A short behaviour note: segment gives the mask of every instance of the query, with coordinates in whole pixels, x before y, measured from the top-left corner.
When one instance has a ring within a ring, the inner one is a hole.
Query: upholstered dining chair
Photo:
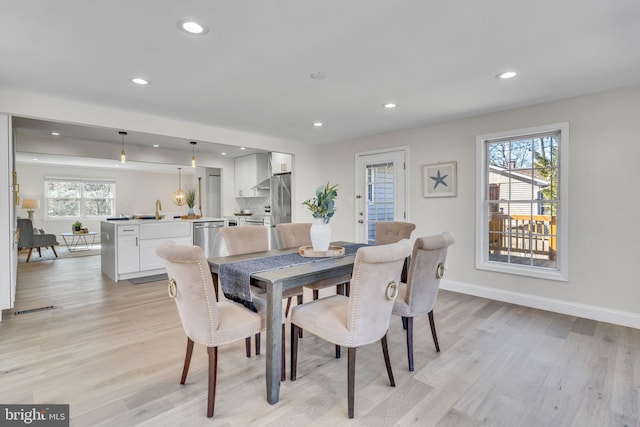
[[[356,348],[381,340],[387,372],[391,386],[395,386],[388,350],[386,336],[401,274],[402,264],[411,251],[411,244],[407,239],[393,244],[359,248],[356,254],[351,282],[351,289],[349,297],[338,294],[309,302],[293,308],[291,318],[291,381],[296,380],[297,370],[298,330],[303,329],[325,340],[348,348],[348,418],[354,418],[355,370]]]
[[[278,231],[283,248],[293,248],[311,245],[310,232],[312,223],[282,223],[276,225],[276,230]],[[325,280],[305,286],[308,289],[312,289],[312,296],[314,300],[319,299],[319,290],[328,287],[345,285],[345,294],[348,295],[348,285],[352,275],[346,275],[341,277]],[[302,304],[302,295],[298,300],[298,304]]]
[[[179,245],[172,243],[164,243],[156,248],[157,255],[164,260],[169,280],[169,294],[174,298],[184,330],[187,336],[187,346],[183,370],[180,384],[185,384],[195,343],[201,344],[207,347],[209,361],[208,374],[208,393],[207,416],[212,417],[214,412],[217,376],[218,346],[244,339],[250,340],[251,336],[261,331],[264,327],[264,323],[260,316],[239,304],[225,300],[223,295],[220,300],[216,301],[213,285],[208,263],[203,251],[200,247]]]
[[[223,237],[226,248],[229,255],[238,255],[250,253],[267,251],[269,244],[268,228],[259,226],[230,226],[226,227],[221,227],[219,233]],[[266,294],[265,290],[252,286],[251,289],[252,298],[259,314],[266,319]],[[287,299],[287,307],[291,307],[291,297],[303,294],[301,289],[293,289],[284,292],[283,297]],[[255,351],[256,355],[260,355],[260,333],[255,334]],[[247,342],[247,358],[251,354],[250,342]],[[286,379],[286,372],[282,368],[282,380]],[[283,357],[284,355],[284,322],[283,324]],[[285,311],[285,317],[289,314]]]
[[[59,257],[54,246],[59,245],[54,234],[39,234],[35,233],[32,221],[30,219],[18,218],[17,223],[19,235],[18,249],[28,249],[28,252],[26,262],[30,261],[33,249],[37,249],[39,256],[41,256],[41,247],[51,247],[52,251],[56,258]]]
[[[398,242],[403,239],[410,239],[412,232],[417,227],[413,223],[397,221],[383,221],[375,223],[375,245],[381,245]]]
[[[449,232],[444,232],[438,235],[419,238],[414,243],[409,267],[407,283],[400,283],[398,298],[394,301],[393,314],[401,316],[406,330],[407,353],[409,370],[414,372],[413,343],[413,317],[428,315],[430,325],[436,351],[440,351],[436,330],[433,311],[437,298],[440,282],[443,276],[448,247],[455,242],[454,236]]]
[[[394,243],[403,239],[410,239],[413,231],[416,227],[415,224],[406,222],[396,221],[375,222],[375,244],[380,245]],[[408,264],[409,258],[407,258],[403,266],[402,275],[402,280],[406,282],[406,278],[408,270]]]

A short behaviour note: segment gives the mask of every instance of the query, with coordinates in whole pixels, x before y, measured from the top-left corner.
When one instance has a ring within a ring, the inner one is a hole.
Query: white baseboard
[[[459,282],[443,279],[440,284],[440,288],[446,290],[490,299],[563,314],[595,320],[633,328],[640,329],[640,314],[616,310],[607,308],[571,302],[516,292]]]

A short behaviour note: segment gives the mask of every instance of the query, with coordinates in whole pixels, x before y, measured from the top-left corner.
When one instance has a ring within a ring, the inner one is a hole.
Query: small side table
[[[70,252],[87,251],[92,249],[95,241],[95,237],[98,233],[96,232],[78,233],[66,232],[61,233],[64,244]]]

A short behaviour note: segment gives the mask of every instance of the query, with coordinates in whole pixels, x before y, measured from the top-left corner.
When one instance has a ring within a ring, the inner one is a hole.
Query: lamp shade
[[[38,199],[23,199],[22,201],[22,205],[21,205],[23,209],[38,209],[40,208]]]

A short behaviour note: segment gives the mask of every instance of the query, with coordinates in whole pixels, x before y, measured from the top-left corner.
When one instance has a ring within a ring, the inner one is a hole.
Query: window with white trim
[[[551,125],[478,136],[476,140],[477,146],[477,159],[476,268],[557,280],[567,280],[567,159],[569,139],[569,123]]]
[[[70,219],[97,218],[113,216],[115,212],[115,203],[116,181],[111,179],[90,179],[68,178],[45,177],[45,219]]]

